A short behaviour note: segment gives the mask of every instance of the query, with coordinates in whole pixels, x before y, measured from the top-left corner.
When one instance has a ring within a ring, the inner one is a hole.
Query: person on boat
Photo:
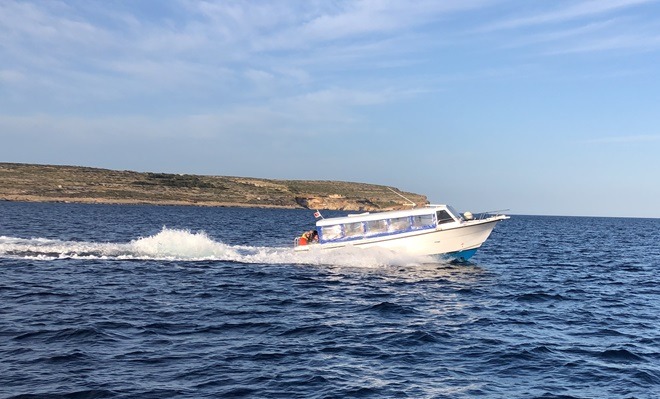
[[[315,230],[311,230],[303,233],[301,237],[300,237],[298,241],[298,245],[306,245],[312,243],[318,242],[318,232]]]
[[[298,245],[307,245],[311,240],[311,232],[309,231],[305,231],[298,240]]]

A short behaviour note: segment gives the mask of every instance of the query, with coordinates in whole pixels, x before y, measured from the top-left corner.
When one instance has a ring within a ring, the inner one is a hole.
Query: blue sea
[[[20,203],[4,202],[0,204],[0,398],[633,398],[660,399],[660,219],[518,216],[502,222],[468,265],[375,250],[295,254],[292,249],[293,238],[314,224],[313,212],[304,210]],[[344,213],[324,212],[325,217]]]

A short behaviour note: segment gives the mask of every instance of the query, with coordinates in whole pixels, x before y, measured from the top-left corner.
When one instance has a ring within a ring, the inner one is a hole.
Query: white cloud
[[[586,17],[591,17],[623,9],[645,4],[656,2],[658,0],[590,0],[588,1],[568,1],[569,6],[549,11],[542,11],[534,15],[506,20],[487,25],[480,29],[481,32],[510,29],[568,21]],[[535,4],[557,4],[557,2],[550,3],[538,2]]]
[[[655,142],[660,141],[660,134],[656,135],[628,135],[618,136],[604,137],[587,140],[584,142],[591,144],[614,144],[621,143],[619,144],[632,143],[640,143]]]
[[[536,56],[563,55],[598,52],[612,52],[619,54],[630,51],[641,52],[659,50],[658,22],[644,17],[645,6],[650,13],[652,5],[658,0],[612,0],[577,2],[534,3],[544,5],[552,4],[553,10],[548,10],[541,7],[529,16],[517,18],[512,18],[488,24],[471,32],[478,35],[491,34],[503,39],[503,48],[515,48],[528,47]],[[515,37],[510,36],[515,33]]]
[[[392,89],[390,85],[373,90],[368,81],[334,84],[325,76],[348,69],[399,68],[417,62],[409,59],[417,47],[428,45],[408,29],[430,22],[444,14],[479,6],[484,1],[420,2],[413,7],[397,1],[309,2],[290,3],[285,7],[278,3],[237,1],[233,2],[182,1],[178,10],[186,12],[157,20],[139,19],[128,11],[97,3],[80,3],[73,5],[61,2],[28,3],[9,1],[0,3],[0,33],[12,33],[0,51],[0,56],[8,60],[0,79],[16,83],[12,90],[23,92],[23,97],[40,96],[34,112],[43,112],[80,103],[135,101],[151,95],[150,101],[176,103],[177,98],[193,97],[208,104],[202,112],[211,112],[217,97],[234,98],[237,107],[246,99],[260,98],[274,103],[261,106],[275,110],[295,98],[305,98],[307,103],[297,103],[309,111],[310,105],[329,106],[328,96],[342,97],[345,104],[368,105],[390,100],[397,92],[418,93],[420,88]],[[273,119],[281,112],[261,110],[261,114]],[[195,104],[182,104],[181,116],[187,114]],[[352,39],[340,44],[335,39]]]
[[[245,76],[250,80],[258,84],[272,81],[274,78],[273,74],[262,70],[252,69],[247,69],[245,72]]]
[[[44,114],[25,116],[0,115],[0,137],[28,135],[33,136],[45,135],[85,141],[100,137],[114,136],[118,138],[137,135],[148,138],[185,137],[223,140],[239,137],[253,137],[258,140],[275,137],[323,135],[329,137],[347,135],[360,127],[362,121],[355,111],[356,107],[380,104],[408,95],[393,88],[374,92],[351,90],[338,88],[322,90],[284,98],[277,98],[254,105],[236,105],[206,112],[151,116],[144,115],[132,116],[67,116]]]
[[[542,33],[526,35],[520,38],[516,38],[505,44],[505,47],[516,47],[533,45],[537,45],[541,43],[555,42],[569,40],[574,40],[578,37],[583,37],[587,35],[600,34],[610,28],[617,29],[616,20],[611,19],[605,21],[590,23],[576,27],[573,27],[542,32]]]
[[[569,54],[599,52],[617,50],[630,51],[654,51],[660,49],[660,35],[650,36],[634,34],[617,34],[609,33],[603,36],[583,39],[545,52],[548,55]]]
[[[11,84],[12,83],[19,83],[25,81],[25,75],[21,72],[16,70],[8,69],[0,69],[0,81]]]
[[[403,33],[413,28],[421,28],[444,17],[456,12],[474,9],[493,2],[482,0],[452,1],[419,1],[414,4],[398,1],[362,0],[364,1],[348,1],[332,3],[336,5],[333,9],[322,8],[315,10],[305,18],[260,40],[256,45],[256,49],[267,50],[305,49],[322,43],[326,44],[341,40],[362,40],[366,38],[373,40],[377,37],[382,38]]]
[[[92,46],[107,42],[111,37],[108,32],[86,20],[67,5],[56,1],[36,4],[8,0],[0,3],[0,32],[5,39],[5,45],[9,47],[13,45],[37,45],[52,49],[61,49],[70,46]]]

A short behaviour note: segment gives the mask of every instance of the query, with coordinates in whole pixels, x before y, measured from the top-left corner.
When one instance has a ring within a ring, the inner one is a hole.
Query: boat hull
[[[383,248],[398,252],[403,252],[414,255],[437,256],[465,261],[469,259],[490,235],[497,223],[507,217],[501,216],[465,222],[458,226],[446,228],[441,225],[434,229],[389,236],[338,243],[324,243],[295,247],[299,251],[306,251],[312,249],[330,250],[348,247],[365,248]]]

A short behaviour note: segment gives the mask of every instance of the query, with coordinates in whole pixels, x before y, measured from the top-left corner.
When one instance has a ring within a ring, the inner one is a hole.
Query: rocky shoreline
[[[122,171],[86,167],[11,163],[0,163],[0,200],[9,201],[120,204],[185,205],[226,207],[295,208],[358,211],[378,211],[409,208],[411,204],[400,196],[405,197],[419,205],[428,203],[426,196],[402,191],[385,186],[362,183],[334,181],[280,180],[222,176],[213,176]]]

